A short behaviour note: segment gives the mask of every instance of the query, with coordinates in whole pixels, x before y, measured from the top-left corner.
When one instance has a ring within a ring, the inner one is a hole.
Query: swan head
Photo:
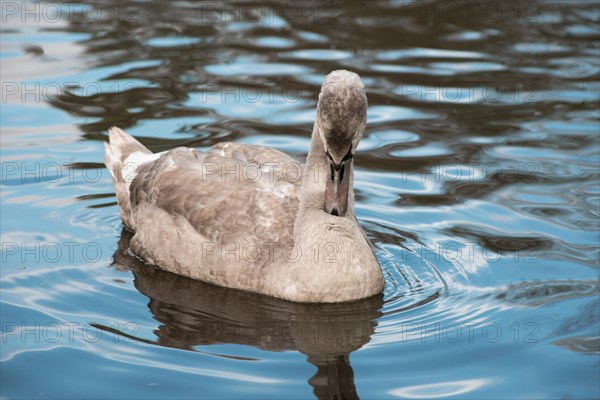
[[[352,72],[344,70],[338,70],[332,72],[326,77],[319,96],[316,123],[328,163],[328,175],[325,194],[324,211],[330,214],[338,216],[344,216],[348,207],[348,196],[350,188],[350,180],[354,153],[366,126],[367,110],[367,98],[363,83],[358,75]]]

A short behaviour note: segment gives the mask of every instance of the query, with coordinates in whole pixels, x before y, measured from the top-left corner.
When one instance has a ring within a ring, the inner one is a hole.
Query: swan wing
[[[271,242],[281,244],[292,240],[293,225],[298,205],[301,176],[295,176],[302,166],[284,153],[264,147],[232,143],[223,143],[206,152],[185,148],[177,148],[163,153],[155,160],[141,164],[129,188],[134,220],[136,207],[143,203],[161,209],[176,218],[183,218],[200,234],[212,242],[221,244],[238,243],[242,245],[253,242]]]

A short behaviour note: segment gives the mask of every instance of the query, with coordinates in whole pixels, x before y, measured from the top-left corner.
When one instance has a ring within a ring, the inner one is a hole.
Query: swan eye
[[[343,181],[344,177],[344,170],[345,168],[343,164],[342,163],[340,170],[340,181]]]
[[[331,176],[331,181],[334,181],[334,168],[333,164],[334,163],[330,164]]]

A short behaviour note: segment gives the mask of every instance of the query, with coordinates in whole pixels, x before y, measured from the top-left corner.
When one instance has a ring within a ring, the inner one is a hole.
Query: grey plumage
[[[324,193],[330,167],[326,152],[334,162],[340,162],[349,148],[354,151],[365,127],[367,103],[362,83],[356,74],[346,71],[336,71],[327,76],[321,92],[307,163],[303,166],[282,152],[265,147],[234,143],[220,143],[206,152],[185,148],[178,148],[155,155],[119,128],[109,129],[110,144],[106,145],[105,163],[112,173],[123,223],[135,233],[130,244],[132,251],[145,260],[171,272],[218,285],[247,290],[299,302],[337,302],[360,299],[382,292],[383,284],[381,270],[364,233],[357,223],[353,211],[352,160],[347,161],[349,166],[346,179],[350,180],[348,211],[341,217],[324,212]]]

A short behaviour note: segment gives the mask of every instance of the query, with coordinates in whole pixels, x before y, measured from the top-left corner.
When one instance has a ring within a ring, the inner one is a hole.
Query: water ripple
[[[598,354],[599,176],[599,9],[596,3],[510,2],[461,5],[439,2],[292,3],[134,2],[123,4],[28,4],[28,14],[3,13],[2,48],[2,232],[2,386],[5,397],[128,397],[177,398],[226,396],[328,398],[433,397],[553,397],[598,398],[598,367],[589,356]],[[355,158],[356,213],[376,249],[386,283],[383,295],[348,304],[295,304],[195,282],[144,265],[127,253],[129,232],[122,232],[111,180],[101,161],[107,128],[116,125],[128,130],[155,152],[183,145],[204,149],[224,140],[276,147],[301,160],[306,154],[320,85],[326,73],[339,68],[355,69],[364,81],[369,101],[368,124]],[[59,6],[63,17],[50,19]]]

